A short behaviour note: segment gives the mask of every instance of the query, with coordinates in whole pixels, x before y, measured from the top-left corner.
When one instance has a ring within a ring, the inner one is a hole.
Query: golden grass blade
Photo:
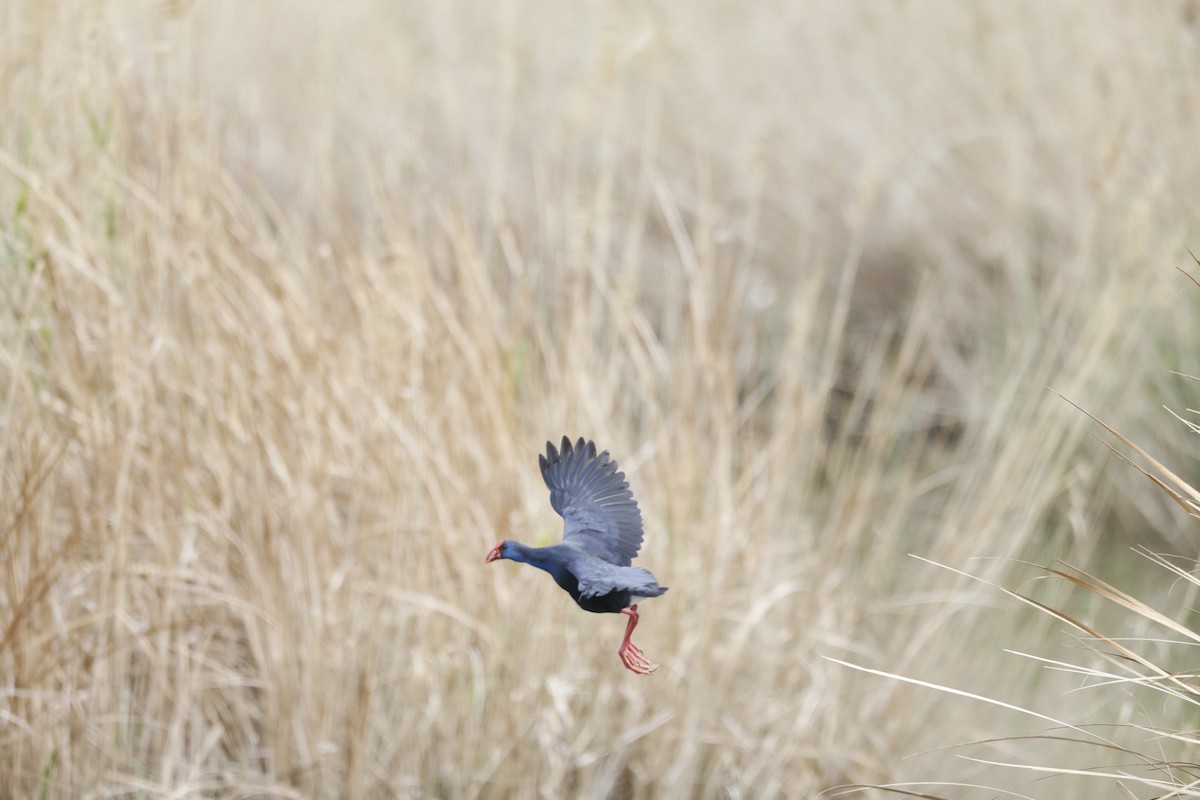
[[[1121,772],[1107,772],[1100,769],[1094,770],[1086,770],[1058,767],[1048,767],[1031,765],[1018,762],[1006,762],[966,756],[960,756],[966,760],[977,763],[1039,773],[1062,776],[1066,775],[1136,784],[1156,790],[1168,792],[1158,797],[1200,797],[1200,783],[1196,783],[1180,786],[1174,782],[1136,776]]]
[[[826,659],[841,666],[862,672],[938,691],[947,694],[963,697],[1053,723],[1054,725],[1073,730],[1087,737],[1108,745],[1116,745],[1103,737],[1059,719],[1020,706],[951,687],[866,667],[825,655]]]
[[[1188,496],[1191,510],[1200,507],[1200,491],[1193,487],[1140,447],[1103,421],[1063,395],[1051,389],[1051,391],[1086,415],[1123,443],[1145,459],[1177,490]],[[1162,487],[1162,482],[1156,481]]]
[[[836,787],[823,792],[817,797],[829,797],[833,798],[855,795],[867,790],[901,797],[916,798],[920,800],[948,800],[944,795],[935,795],[906,788],[906,784],[872,785],[863,784]],[[989,788],[963,783],[945,783],[931,782],[907,784],[913,786],[946,786],[954,788]],[[1026,796],[1007,792],[1003,792],[998,796],[1007,796],[1019,798],[1023,800],[1033,800]]]

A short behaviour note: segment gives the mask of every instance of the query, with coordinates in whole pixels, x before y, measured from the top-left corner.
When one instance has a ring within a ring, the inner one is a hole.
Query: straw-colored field
[[[1158,788],[985,765],[963,757],[1191,780],[1103,746],[1021,739],[939,750],[966,742],[1048,731],[1055,722],[843,666],[830,658],[984,695],[1069,723],[1127,723],[1098,731],[1115,745],[1195,761],[1194,744],[1153,737],[1135,726],[1195,727],[1192,705],[1054,670],[1010,650],[1067,661],[1090,658],[1065,624],[913,554],[1034,595],[1122,637],[1166,637],[1143,616],[1114,613],[1013,560],[1074,562],[1183,619],[1193,600],[1130,545],[1196,556],[1194,522],[1090,435],[1100,429],[1050,388],[1096,413],[1189,477],[1197,450],[1185,426],[1162,409],[1193,406],[1200,359],[1200,290],[1177,272],[1200,242],[1200,6],[1193,2],[775,3],[508,0],[494,3],[0,0],[0,798],[807,797],[843,784],[928,780],[988,784],[1016,795],[942,785],[921,790],[943,797],[1156,797]],[[641,559],[672,591],[644,605],[637,640],[660,671],[644,678],[623,670],[615,654],[626,619],[582,613],[545,573],[483,558],[501,536],[548,545],[559,533],[535,455],[563,434],[593,438],[625,468],[647,523]]]

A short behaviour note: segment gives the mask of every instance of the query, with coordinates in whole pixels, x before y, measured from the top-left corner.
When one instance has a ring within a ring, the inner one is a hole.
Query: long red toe
[[[619,650],[618,654],[626,668],[633,672],[644,675],[653,673],[657,669],[657,665],[651,664],[644,656],[638,647],[629,642]]]

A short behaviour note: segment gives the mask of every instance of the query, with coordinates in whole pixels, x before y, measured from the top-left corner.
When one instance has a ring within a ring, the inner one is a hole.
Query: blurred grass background
[[[837,666],[826,655],[987,694],[1068,721],[1139,718],[1138,699],[1067,692],[1079,682],[1002,652],[1070,645],[1060,626],[987,588],[908,557],[913,553],[997,581],[1024,580],[1007,559],[1070,559],[1158,596],[1171,589],[1127,549],[1134,543],[1194,556],[1192,529],[1171,503],[1089,437],[1090,421],[1045,388],[1077,400],[1191,478],[1196,447],[1160,405],[1187,408],[1200,318],[1196,289],[1176,272],[1197,240],[1200,3],[769,3],[510,0],[487,3],[8,0],[0,19],[0,797],[804,797],[841,784],[930,779],[996,784],[1036,797],[1081,796],[1088,782],[1043,784],[935,748],[1040,729],[1038,721]],[[643,608],[640,645],[662,668],[649,680],[628,674],[614,655],[625,620],[582,614],[545,575],[481,563],[497,537],[547,544],[559,535],[534,454],[562,434],[591,436],[625,467],[647,523],[642,561],[673,591]],[[997,746],[1069,765],[1051,742],[1010,740]]]

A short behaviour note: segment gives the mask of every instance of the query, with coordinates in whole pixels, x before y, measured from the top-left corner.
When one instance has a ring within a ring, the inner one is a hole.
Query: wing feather
[[[564,518],[564,543],[571,544],[614,565],[627,567],[638,552],[643,540],[643,523],[640,509],[634,499],[625,475],[606,450],[598,454],[594,442],[580,438],[574,443],[564,435],[560,450],[548,441],[545,456],[539,455],[539,465],[545,482],[550,491],[551,506]]]
[[[605,595],[615,591],[625,591],[644,597],[656,597],[666,592],[668,588],[660,586],[652,573],[642,567],[626,567],[604,564],[588,569],[586,576],[580,577],[578,585],[581,597],[585,598]]]

